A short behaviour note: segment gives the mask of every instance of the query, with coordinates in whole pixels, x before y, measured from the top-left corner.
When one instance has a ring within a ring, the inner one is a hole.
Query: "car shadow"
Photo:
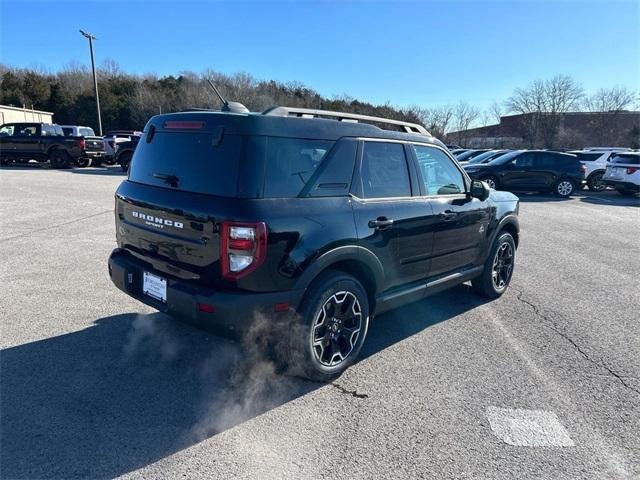
[[[121,166],[101,167],[89,167],[81,168],[77,167],[66,169],[53,169],[48,162],[38,163],[32,162],[30,163],[26,163],[14,164],[0,167],[0,170],[15,171],[44,170],[49,170],[77,174],[107,176],[126,176],[127,172],[122,171]]]
[[[126,176],[127,172],[122,171],[120,165],[115,167],[96,167],[76,168],[68,170],[67,171],[74,174],[90,175],[109,176]]]
[[[111,478],[145,466],[308,393],[324,385],[278,373],[272,362],[256,354],[252,347],[218,337],[176,321],[160,313],[116,315],[96,320],[92,326],[83,330],[1,350],[2,386],[0,427],[3,439],[0,455],[0,477],[5,478]],[[469,294],[467,287],[462,286],[379,317],[373,322],[362,357],[371,356],[397,342],[480,304],[480,298]]]

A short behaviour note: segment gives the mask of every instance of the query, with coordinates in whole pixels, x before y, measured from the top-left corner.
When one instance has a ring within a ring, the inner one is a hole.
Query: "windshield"
[[[92,128],[86,127],[81,127],[78,129],[80,137],[81,136],[95,136],[95,134]]]
[[[501,165],[506,163],[510,161],[523,152],[521,151],[512,151],[514,152],[509,152],[503,155],[502,155],[488,163],[488,165]]]

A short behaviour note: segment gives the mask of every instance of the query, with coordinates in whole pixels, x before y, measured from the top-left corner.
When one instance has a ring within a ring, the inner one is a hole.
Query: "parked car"
[[[481,180],[487,183],[491,188],[512,191],[528,191],[551,192],[562,197],[569,197],[581,184],[586,169],[574,155],[550,151],[538,150],[519,150],[505,154],[486,164],[469,165],[464,168],[471,178]]]
[[[387,119],[299,108],[275,107],[260,114],[230,114],[222,112],[185,112],[154,116],[147,124],[125,181],[117,188],[115,210],[117,245],[109,260],[109,274],[116,287],[147,305],[202,326],[214,326],[241,334],[257,321],[266,335],[259,341],[267,343],[271,337],[282,348],[277,351],[289,360],[289,370],[319,381],[331,380],[356,360],[365,339],[370,320],[374,315],[470,279],[475,290],[492,299],[504,294],[512,276],[519,233],[517,197],[509,193],[490,191],[484,182],[472,182],[441,142],[430,136],[423,126]],[[384,130],[369,123],[401,125],[405,132]],[[337,119],[358,119],[357,123]]]
[[[459,162],[464,165],[477,164],[488,163],[494,159],[504,154],[509,152],[511,150],[502,149],[504,150],[490,150],[481,154],[476,156],[469,160]]]
[[[451,144],[445,146],[451,151],[455,150],[459,150],[462,148],[459,145]]]
[[[121,168],[124,172],[128,171],[135,149],[140,139],[140,136],[132,136],[130,141],[119,143],[118,146],[115,157],[115,163],[120,164]]]
[[[463,162],[468,161],[490,150],[488,149],[473,149],[462,153],[456,154],[456,158],[459,162]]]
[[[602,179],[605,184],[614,188],[621,194],[626,195],[633,195],[640,192],[640,152],[619,152],[614,154],[607,166],[606,171]]]
[[[15,161],[27,161],[34,159],[40,162],[50,161],[52,168],[69,168],[78,163],[82,163],[88,159],[94,154],[102,150],[98,147],[88,146],[84,137],[71,136],[65,136],[61,127],[55,124],[41,123],[28,123],[8,123],[0,126],[0,161],[3,166]]]
[[[589,190],[598,192],[606,189],[606,184],[601,180],[604,174],[608,163],[613,154],[614,156],[616,151],[607,150],[594,149],[590,150],[576,150],[569,152],[577,157],[586,168],[585,177],[585,182]]]
[[[105,159],[104,163],[108,165],[113,165],[116,163],[116,159],[115,159],[118,147],[120,143],[128,142],[132,140],[132,137],[140,136],[142,132],[133,130],[116,130],[107,132],[104,137],[105,147]]]
[[[88,150],[87,151],[87,156],[79,158],[76,162],[77,167],[86,167],[92,164],[99,163],[100,159],[105,156],[104,143],[102,137],[96,136],[92,128],[84,126],[60,125],[65,136],[78,137],[83,137]]]
[[[451,153],[455,156],[456,156],[467,151],[469,151],[469,149],[459,148],[461,149],[457,149],[451,150]]]

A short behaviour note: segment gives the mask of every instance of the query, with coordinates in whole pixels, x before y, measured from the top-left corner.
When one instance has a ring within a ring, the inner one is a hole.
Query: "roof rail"
[[[339,121],[362,121],[365,123],[374,122],[391,125],[397,125],[403,127],[404,131],[408,133],[414,133],[427,136],[431,136],[429,132],[421,125],[414,123],[380,117],[324,110],[292,107],[275,106],[264,111],[261,115],[278,116],[285,116],[308,117],[312,118],[317,117],[328,117],[337,119]]]

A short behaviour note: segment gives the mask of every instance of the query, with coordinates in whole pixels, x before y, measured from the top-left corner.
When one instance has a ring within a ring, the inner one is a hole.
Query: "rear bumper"
[[[138,259],[121,249],[115,249],[109,257],[108,266],[111,279],[118,288],[132,297],[158,310],[179,318],[198,327],[215,331],[223,331],[234,334],[239,334],[250,327],[257,319],[274,317],[287,314],[287,312],[275,312],[275,305],[287,303],[293,308],[298,307],[305,289],[280,292],[259,293],[247,292],[218,291],[192,284],[183,280],[170,277],[163,273],[153,270],[151,265]],[[162,303],[142,293],[143,271],[153,273],[167,280],[167,303]],[[214,312],[205,312],[200,310],[199,304],[213,305]]]
[[[83,155],[83,157],[88,158],[98,158],[105,157],[105,152],[103,151],[85,151]]]
[[[620,190],[624,190],[635,191],[640,192],[640,185],[634,183],[622,181],[612,180],[607,180],[603,179],[603,183],[608,186],[610,186]]]

